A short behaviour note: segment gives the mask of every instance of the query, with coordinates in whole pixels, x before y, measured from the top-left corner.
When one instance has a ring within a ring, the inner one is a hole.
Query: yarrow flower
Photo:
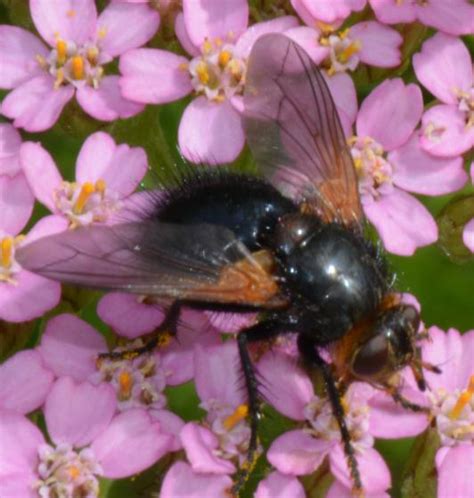
[[[414,55],[413,60],[413,66],[418,80],[434,95],[441,101],[441,105],[430,107],[424,114],[422,120],[422,131],[420,142],[425,151],[437,156],[454,156],[470,150],[474,147],[474,89],[473,64],[468,49],[460,39],[440,33],[424,42],[421,52]]]
[[[120,58],[120,71],[122,75],[120,85],[125,98],[141,103],[164,103],[179,99],[193,92],[198,95],[185,109],[178,131],[178,142],[184,157],[195,162],[205,161],[212,164],[232,162],[242,150],[245,140],[240,115],[242,107],[241,96],[245,80],[246,60],[253,44],[260,35],[271,32],[282,32],[298,24],[294,17],[287,16],[256,24],[248,28],[248,5],[246,0],[207,0],[199,2],[183,0],[183,13],[177,16],[175,27],[176,34],[185,50],[192,56],[191,60],[166,51],[155,49],[138,49],[129,52]]]
[[[159,423],[153,421],[144,410],[131,410],[115,416],[115,401],[112,388],[105,384],[94,386],[87,382],[79,384],[66,377],[56,381],[45,401],[44,414],[51,443],[47,442],[40,430],[22,415],[11,411],[0,410],[0,437],[2,444],[0,455],[0,486],[4,496],[99,496],[99,476],[117,479],[132,475],[145,469],[157,461],[170,449],[172,438],[161,432]]]
[[[66,104],[75,93],[79,104],[86,113],[99,120],[108,121],[133,116],[142,110],[143,106],[126,100],[121,96],[118,86],[118,75],[105,75],[103,66],[128,50],[145,44],[155,33],[159,24],[159,14],[145,6],[122,3],[111,3],[98,17],[94,0],[75,0],[71,2],[63,2],[59,0],[30,0],[31,15],[36,28],[49,47],[31,33],[19,27],[0,25],[0,88],[13,89],[1,104],[1,113],[14,120],[16,126],[32,132],[44,131],[54,125]]]
[[[125,198],[134,192],[147,171],[147,159],[143,148],[131,148],[125,144],[116,145],[111,136],[103,132],[98,132],[89,136],[81,148],[76,165],[76,182],[64,181],[51,156],[39,143],[27,142],[22,145],[20,152],[20,162],[36,198],[57,216],[65,217],[72,228],[93,223],[110,223],[112,218],[120,209]]]
[[[359,189],[365,214],[377,229],[387,250],[397,254],[412,255],[416,248],[434,242],[438,235],[436,223],[425,207],[406,191],[427,195],[439,195],[455,191],[465,184],[467,177],[462,165],[462,157],[444,158],[436,158],[421,149],[415,129],[420,119],[423,109],[422,95],[418,86],[414,84],[405,85],[401,79],[387,80],[374,89],[361,105],[356,122],[356,135],[350,139],[351,150],[359,180]]]

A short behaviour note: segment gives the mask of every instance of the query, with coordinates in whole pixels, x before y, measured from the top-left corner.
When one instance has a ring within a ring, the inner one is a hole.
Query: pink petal
[[[99,302],[97,308],[97,313],[102,320],[114,329],[117,334],[132,339],[153,331],[164,320],[164,314],[162,309],[156,305],[151,305],[140,301],[139,296],[113,292],[105,295]]]
[[[364,101],[361,106],[356,122],[357,135],[361,137],[370,136],[380,143],[387,150],[391,150],[405,143],[415,128],[423,112],[423,101],[421,91],[417,85],[413,84],[406,85],[400,78],[385,81],[374,89]],[[389,121],[391,126],[386,126]]]
[[[55,46],[56,40],[59,37],[67,41],[72,41],[77,44],[81,44],[85,42],[93,35],[97,17],[95,2],[91,0],[30,0],[30,9],[34,24],[40,34],[51,46]]]
[[[414,55],[413,60],[413,66],[418,80],[434,95],[443,102],[449,104],[457,104],[456,90],[468,91],[472,83],[472,66],[469,51],[459,38],[451,36],[438,32],[436,35],[424,42],[421,52]]]
[[[317,24],[317,20],[310,12],[307,8],[305,0],[290,0],[291,4],[298,15],[307,26],[313,26]]]
[[[423,360],[427,362],[440,367],[442,371],[440,375],[425,371],[425,376],[428,384],[432,389],[443,388],[450,392],[460,388],[462,390],[467,388],[470,378],[473,373],[472,366],[472,360],[474,353],[474,331],[470,331],[462,335],[455,329],[450,329],[445,333],[437,327],[431,327],[428,331],[432,341],[425,341],[422,348],[423,356]]]
[[[219,445],[219,441],[216,435],[210,430],[195,423],[188,423],[183,428],[180,434],[182,444],[186,453],[187,458],[190,463],[193,470],[198,473],[223,474],[233,474],[236,470],[235,465],[228,460],[216,457],[215,453]]]
[[[25,469],[20,472],[10,473],[4,477],[0,477],[2,493],[6,497],[10,497],[14,498],[18,497],[25,498],[37,498],[38,494],[34,486],[38,479],[38,476],[31,469]]]
[[[175,22],[175,33],[181,45],[187,53],[193,56],[197,56],[201,53],[199,49],[194,46],[188,35],[184,22],[184,16],[181,11],[176,17]]]
[[[0,59],[0,88],[10,89],[18,86],[30,79],[41,74],[43,70],[35,59],[36,56],[47,56],[48,51],[44,44],[35,35],[19,27],[6,25],[0,25],[0,52],[2,55]]]
[[[20,149],[20,163],[35,197],[52,212],[57,211],[53,197],[54,190],[60,187],[63,180],[59,171],[56,166],[52,156],[44,149],[40,143],[24,142]]]
[[[260,482],[255,493],[255,498],[305,498],[305,491],[301,483],[296,477],[287,476],[276,471],[270,474]]]
[[[0,441],[2,442],[0,450],[0,479],[9,474],[17,473],[21,473],[25,474],[32,471],[38,462],[38,447],[45,442],[44,437],[39,429],[24,416],[8,410],[0,410]]]
[[[96,437],[104,433],[111,420],[116,408],[116,398],[114,390],[109,384],[103,383],[95,386],[87,382],[77,383],[69,377],[60,377],[53,386],[45,402],[44,413],[49,435],[56,444],[67,443],[80,447],[90,444]]]
[[[100,15],[97,22],[97,30],[100,48],[111,57],[115,57],[131,49],[137,48],[143,45],[149,41],[157,31],[159,25],[160,19],[158,12],[145,4],[129,4],[121,2],[115,2],[108,5]],[[101,36],[102,32],[106,35]]]
[[[20,232],[27,223],[33,211],[34,197],[31,191],[24,173],[20,172],[16,176],[12,177],[4,175],[0,177],[0,210],[1,216],[0,225],[0,229],[11,234],[16,234]]]
[[[14,176],[20,172],[19,153],[21,142],[21,137],[17,130],[10,123],[2,123],[0,126],[0,175]]]
[[[40,317],[46,312],[58,304],[61,296],[61,288],[59,283],[51,281],[37,275],[25,271],[21,271],[15,275],[15,285],[2,283],[0,286],[0,319],[12,322],[21,322]]]
[[[335,480],[329,489],[324,498],[353,498],[354,494],[352,493],[351,488],[348,488],[342,485],[339,481]],[[373,493],[364,493],[364,498],[390,498],[389,494],[385,492]]]
[[[2,103],[1,109],[1,113],[14,121],[15,126],[30,132],[38,132],[46,130],[53,126],[57,120],[67,102],[73,97],[74,89],[72,86],[63,86],[57,89],[53,88],[54,81],[51,76],[45,74],[26,81],[5,97]]]
[[[468,180],[468,176],[463,167],[463,162],[461,157],[448,158],[438,158],[427,153],[421,149],[418,138],[414,133],[409,141],[399,148],[393,151],[388,154],[388,160],[394,167],[393,182],[402,189],[421,194],[430,195],[441,195],[456,191],[463,187]]]
[[[78,382],[85,380],[97,371],[96,362],[98,354],[108,350],[105,340],[95,329],[86,322],[71,314],[61,314],[48,321],[38,349],[47,366],[59,377],[68,375]]]
[[[466,224],[463,230],[463,241],[466,246],[473,252],[474,252],[474,218],[473,218]]]
[[[128,52],[120,58],[120,70],[122,77],[119,82],[122,94],[125,98],[142,103],[165,103],[180,99],[192,91],[191,79],[187,69],[188,59],[166,51],[155,49],[136,49]]]
[[[275,407],[280,412],[286,416],[295,420],[305,420],[304,408],[314,395],[312,383],[306,373],[300,369],[295,360],[291,358],[287,355],[275,352],[267,352],[258,363],[258,371],[263,381],[262,388],[262,393],[267,401]]]
[[[267,453],[267,459],[274,467],[284,474],[299,475],[305,475],[313,473],[321,464],[325,457],[334,445],[334,442],[314,438],[309,434],[301,430],[293,430],[283,434],[274,440]]]
[[[148,167],[145,151],[140,147],[131,148],[125,144],[116,145],[112,137],[105,132],[96,132],[88,137],[82,147],[77,160],[76,171],[76,178],[81,184],[88,181],[93,183],[102,178],[110,190],[118,194],[120,198],[130,195],[136,188],[145,175]]]
[[[472,469],[474,469],[474,446],[471,444],[461,444],[450,449],[449,456],[445,458],[440,466],[437,465],[438,477],[438,486],[437,497],[442,498],[460,497],[467,498],[474,498],[474,483],[472,477]]]
[[[422,121],[422,132],[420,138],[420,142],[423,149],[433,155],[445,157],[454,156],[464,153],[474,146],[474,127],[466,128],[466,114],[453,105],[439,105],[430,108],[423,114]]]
[[[316,64],[320,64],[329,54],[329,49],[326,47],[319,44],[320,31],[308,26],[301,26],[290,29],[284,35],[293,40],[302,47]]]
[[[312,0],[301,0],[301,2],[311,14],[313,16],[317,19],[329,23],[331,23],[341,18],[345,18],[353,11],[358,11],[364,8],[367,0],[332,0],[329,2],[315,2]]]
[[[345,71],[329,76],[324,75],[330,91],[336,105],[341,121],[346,115],[351,127],[356,118],[358,107],[356,89],[351,77]]]
[[[213,40],[216,38],[236,40],[247,28],[249,11],[247,0],[183,0],[183,10],[185,27],[191,41],[196,47],[200,47],[206,38]]]
[[[417,5],[415,2],[415,8],[419,21],[424,24],[431,26],[449,34],[456,35],[466,35],[474,33],[474,6],[467,0],[451,0],[447,3],[446,0],[431,0],[427,5]]]
[[[350,29],[350,37],[361,42],[361,48],[358,54],[361,61],[367,64],[379,67],[393,67],[399,65],[401,61],[400,47],[403,41],[403,37],[395,30],[375,21],[368,21],[354,24]]]
[[[363,488],[369,494],[382,493],[390,487],[391,479],[389,470],[385,462],[379,453],[374,448],[365,448],[362,453],[357,453],[356,455]],[[347,488],[352,489],[352,482],[344,453],[342,449],[341,445],[336,445],[329,454],[331,473]]]
[[[378,20],[386,24],[409,23],[413,22],[416,18],[416,13],[414,5],[408,2],[403,2],[401,3],[394,0],[368,0]]]
[[[170,385],[177,385],[188,381],[193,378],[195,371],[195,349],[198,345],[203,348],[220,343],[219,337],[214,330],[212,330],[205,314],[199,311],[184,309],[181,314],[177,332],[177,339],[172,342],[161,350],[162,354],[162,365],[164,370],[168,372],[167,383]]]
[[[364,204],[364,211],[370,222],[374,224],[387,250],[393,253],[407,256],[413,254],[416,248],[436,242],[438,235],[437,226],[433,218],[426,208],[415,198],[404,191],[394,188],[393,192],[388,195],[384,195],[372,203]]]
[[[238,40],[235,47],[236,54],[245,59],[249,56],[252,47],[256,40],[261,36],[268,33],[282,33],[299,25],[296,17],[290,16],[282,16],[277,18],[267,21],[254,24],[247,29]]]
[[[106,429],[93,441],[91,448],[99,460],[102,467],[104,477],[117,479],[129,476],[142,471],[160,459],[170,448],[172,440],[171,436],[163,434],[160,430],[159,423],[153,422],[148,413],[140,409],[133,409],[117,415]]]
[[[160,498],[175,498],[179,497],[194,498],[201,498],[204,496],[207,498],[221,498],[227,495],[233,483],[231,478],[226,475],[222,475],[196,474],[187,463],[178,461],[169,469],[164,479],[160,493]]]
[[[196,345],[195,354],[195,381],[197,393],[202,401],[206,401],[210,399],[215,399],[233,406],[237,406],[245,401],[245,391],[240,388],[241,371],[239,357],[236,342],[230,341],[223,344],[205,348]],[[226,379],[224,383],[222,379]]]
[[[79,104],[86,113],[98,120],[107,121],[112,121],[120,118],[124,119],[136,115],[144,109],[144,106],[123,97],[119,85],[120,76],[116,75],[111,75],[104,78],[97,89],[93,88],[89,85],[85,85],[78,89],[76,96]]]
[[[167,410],[150,410],[149,413],[153,419],[159,422],[161,431],[166,434],[172,436],[172,442],[169,451],[173,452],[182,449],[181,441],[179,435],[184,425],[183,420],[172,412]]]
[[[24,414],[28,413],[36,409],[42,405],[50,388],[53,381],[53,374],[47,369],[46,369],[38,352],[33,350],[21,351],[10,358],[0,366],[0,407],[3,409],[9,409]]]
[[[227,100],[222,103],[212,102],[201,96],[192,101],[186,108],[182,117],[178,132],[178,140],[181,151],[188,160],[198,163],[203,162],[210,164],[216,164],[229,163],[236,159],[243,147],[245,139],[240,116]],[[201,126],[205,121],[206,127]]]

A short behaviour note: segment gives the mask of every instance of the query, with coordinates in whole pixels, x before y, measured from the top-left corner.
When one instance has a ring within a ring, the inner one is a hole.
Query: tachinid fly
[[[417,345],[420,316],[414,307],[403,304],[394,292],[383,256],[364,235],[365,221],[359,199],[356,174],[334,103],[321,73],[303,49],[283,35],[271,34],[261,37],[255,44],[249,57],[244,100],[244,122],[248,143],[266,179],[198,167],[177,186],[151,196],[153,206],[136,221],[110,226],[85,227],[41,239],[19,250],[16,257],[24,268],[55,280],[97,288],[121,290],[151,296],[170,306],[162,329],[173,329],[182,305],[214,310],[246,311],[250,309],[265,312],[256,324],[239,332],[237,339],[249,402],[249,415],[252,429],[248,456],[251,461],[256,450],[259,413],[258,385],[248,349],[248,343],[271,339],[281,334],[296,334],[299,352],[304,362],[320,370],[339,426],[356,493],[361,494],[362,486],[341,403],[341,394],[352,379],[363,380],[389,392],[403,407],[421,409],[403,398],[390,380],[394,373],[407,365],[411,367],[421,389],[425,388],[421,367],[436,369],[422,363]],[[328,346],[333,361],[329,364],[321,357],[319,348]]]

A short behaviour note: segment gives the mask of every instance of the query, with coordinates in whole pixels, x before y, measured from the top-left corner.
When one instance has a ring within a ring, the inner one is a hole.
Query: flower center
[[[440,436],[442,444],[446,446],[452,446],[461,441],[469,441],[474,443],[474,375],[471,375],[467,388],[463,391],[455,390],[452,394],[443,389],[439,389],[437,392],[429,394],[433,405],[432,410],[437,422],[437,426]]]
[[[115,212],[120,208],[120,204],[117,194],[107,189],[105,180],[99,179],[95,183],[87,182],[81,185],[77,183],[66,182],[62,182],[61,186],[53,192],[54,201],[56,206],[70,221],[72,228],[79,226],[91,224],[93,222],[104,222]]]
[[[196,92],[204,95],[210,100],[218,102],[222,102],[226,99],[242,93],[245,77],[246,64],[243,60],[235,56],[234,51],[234,45],[227,43],[225,45],[221,39],[215,39],[213,43],[206,39],[201,49],[202,54],[192,59],[187,68],[191,76],[193,86]]]
[[[466,91],[462,91],[458,90],[455,92],[459,102],[458,109],[467,115],[465,119],[466,123],[466,128],[474,127],[474,85],[470,90]]]
[[[117,397],[119,410],[124,410],[135,407],[161,409],[166,405],[166,399],[163,393],[166,386],[166,378],[167,374],[159,364],[160,356],[157,354],[140,355],[133,360],[127,359],[122,360],[108,359],[102,359],[97,363],[98,371],[96,375],[99,381],[105,381],[110,383],[114,387]],[[135,348],[138,342],[134,342],[129,347],[130,350]],[[124,349],[117,348],[113,352],[123,352]]]
[[[78,452],[69,445],[64,444],[59,445],[55,448],[45,444],[39,448],[39,462],[38,469],[39,479],[34,486],[37,490],[39,495],[43,497],[68,498],[71,497],[90,497],[99,496],[99,483],[96,475],[101,474],[102,470],[91,449],[85,448]]]
[[[46,58],[38,55],[36,58],[41,67],[55,78],[54,88],[58,88],[64,84],[72,84],[77,87],[87,84],[97,89],[104,73],[101,63],[108,62],[107,58],[101,55],[99,47],[95,44],[87,43],[79,47],[73,42],[57,38],[55,47]]]
[[[351,152],[359,182],[359,189],[361,196],[369,196],[376,199],[383,193],[387,193],[393,188],[392,181],[393,169],[391,165],[387,160],[383,147],[371,137],[366,137],[362,138],[353,136],[349,141]]]
[[[360,40],[352,40],[349,35],[349,28],[339,33],[329,32],[323,32],[323,34],[319,41],[322,46],[327,46],[329,49],[329,53],[328,57],[323,65],[327,67],[327,71],[330,76],[338,72],[343,72],[347,70],[354,71],[359,62],[359,58],[357,55],[361,48],[361,44]]]
[[[7,282],[15,286],[16,282],[13,275],[21,270],[20,265],[16,262],[14,257],[16,248],[24,238],[23,236],[14,237],[9,235],[3,234],[0,231],[0,282]]]

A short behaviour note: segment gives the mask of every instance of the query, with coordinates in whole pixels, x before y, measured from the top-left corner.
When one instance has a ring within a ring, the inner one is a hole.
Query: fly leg
[[[248,344],[254,342],[262,341],[273,338],[282,333],[285,329],[282,330],[282,321],[277,319],[268,319],[252,326],[239,332],[237,339],[240,360],[244,376],[245,385],[248,397],[250,425],[251,431],[250,439],[247,454],[247,461],[240,467],[233,490],[236,495],[245,482],[255,462],[258,442],[258,425],[260,417],[260,402],[258,390],[258,382],[248,349]]]
[[[144,345],[129,350],[114,352],[103,353],[99,354],[99,360],[103,359],[116,360],[131,360],[139,356],[153,351],[158,346],[167,342],[171,336],[172,337],[176,336],[177,326],[180,313],[180,304],[178,301],[174,301],[166,313],[165,317],[162,322],[155,331],[153,337],[146,341]]]
[[[353,494],[358,497],[363,497],[363,491],[361,479],[355,455],[354,447],[352,446],[350,434],[345,421],[344,410],[341,400],[341,395],[339,391],[329,365],[321,358],[317,350],[314,342],[306,337],[302,333],[298,337],[298,349],[305,362],[309,365],[317,368],[322,374],[327,394],[332,407],[333,414],[337,421],[340,431],[344,449],[353,483]]]

